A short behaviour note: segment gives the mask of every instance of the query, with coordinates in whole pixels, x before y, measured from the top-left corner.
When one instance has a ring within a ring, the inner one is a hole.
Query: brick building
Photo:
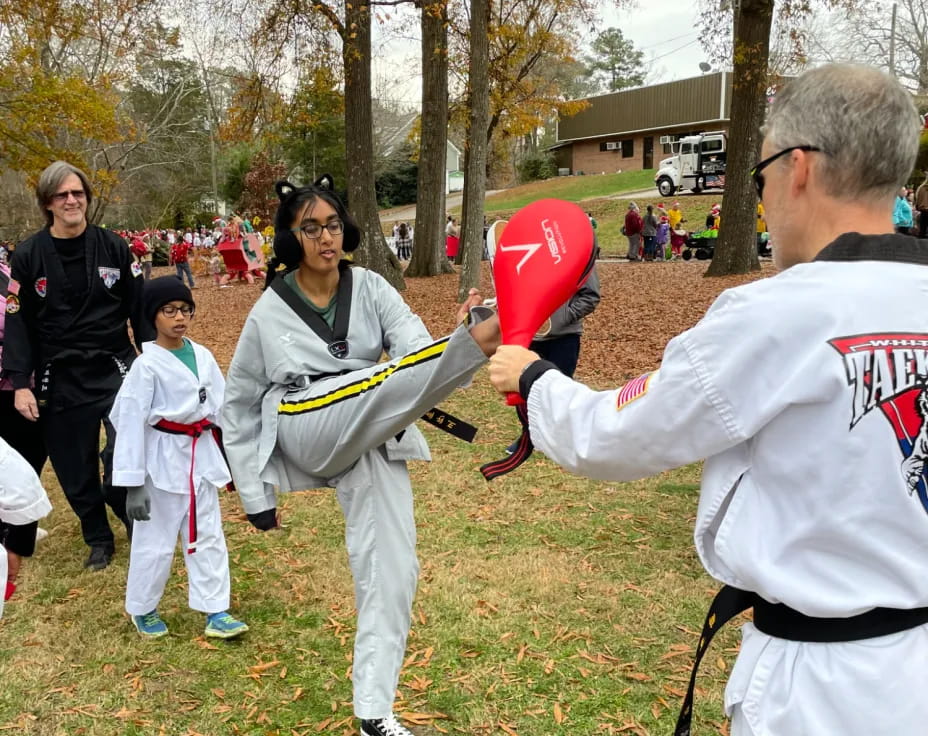
[[[670,154],[669,142],[683,136],[706,131],[728,131],[732,82],[730,72],[718,72],[697,77],[587,98],[590,105],[579,113],[558,119],[557,143],[551,148],[561,174],[595,174],[655,168],[660,159]]]

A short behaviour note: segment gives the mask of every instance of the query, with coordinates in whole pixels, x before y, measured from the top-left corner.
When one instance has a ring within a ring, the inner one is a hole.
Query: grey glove
[[[136,521],[146,521],[150,519],[151,500],[147,489],[143,486],[127,488],[126,509],[126,513],[129,518]]]

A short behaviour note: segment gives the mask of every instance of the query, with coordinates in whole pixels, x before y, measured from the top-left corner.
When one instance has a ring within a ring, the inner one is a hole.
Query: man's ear
[[[280,180],[275,183],[275,189],[279,199],[282,201],[284,199],[297,188],[297,187],[288,181],[284,180]]]
[[[334,191],[334,178],[329,174],[323,174],[312,184],[317,188],[329,191]]]

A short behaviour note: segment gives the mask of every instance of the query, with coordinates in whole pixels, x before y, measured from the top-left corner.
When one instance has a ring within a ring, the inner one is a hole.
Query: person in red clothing
[[[195,287],[194,281],[189,261],[189,252],[192,246],[185,240],[179,240],[170,248],[170,263],[175,265],[177,278],[183,282],[183,275],[186,274],[188,284],[191,289]]]
[[[628,239],[628,247],[627,260],[634,261],[640,260],[641,236],[643,227],[643,223],[638,206],[634,202],[630,202],[628,208],[623,229],[623,233]]]
[[[670,230],[670,239],[672,258],[675,259],[682,256],[682,249],[686,243],[689,235],[685,228],[683,227],[682,222],[679,222],[676,229]]]

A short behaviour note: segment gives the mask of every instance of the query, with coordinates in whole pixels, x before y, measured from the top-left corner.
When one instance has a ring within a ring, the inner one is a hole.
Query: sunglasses
[[[57,203],[63,203],[67,201],[69,197],[73,197],[75,200],[80,201],[84,199],[86,195],[85,190],[81,189],[79,190],[72,190],[56,193],[51,196],[52,200]]]
[[[799,145],[786,148],[756,164],[750,173],[759,199],[763,200],[763,193],[765,182],[762,171],[776,160],[794,151],[798,150],[808,152],[822,152],[822,149],[811,145]]]

